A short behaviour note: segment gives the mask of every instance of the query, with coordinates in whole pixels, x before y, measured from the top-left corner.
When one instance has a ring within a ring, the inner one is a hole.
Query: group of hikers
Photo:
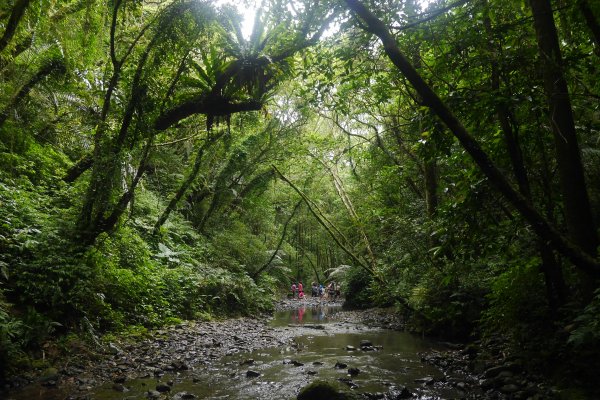
[[[332,300],[336,300],[340,296],[341,292],[340,286],[335,281],[331,281],[325,288],[323,284],[321,284],[314,282],[311,283],[311,297],[317,297]],[[305,296],[302,281],[298,281],[297,283],[293,282],[291,286],[292,298],[299,299],[303,299]]]

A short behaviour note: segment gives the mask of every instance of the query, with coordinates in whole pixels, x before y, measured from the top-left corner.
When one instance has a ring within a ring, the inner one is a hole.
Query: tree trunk
[[[581,12],[592,35],[592,39],[595,46],[594,49],[597,55],[600,56],[600,25],[597,20],[587,0],[579,0],[578,5],[580,12]]]
[[[320,209],[318,209],[314,202],[307,197],[301,190],[288,179],[273,165],[273,168],[281,179],[289,185],[300,196],[307,206],[310,213],[314,216],[318,223],[322,226],[341,249],[355,262],[362,268],[379,281],[383,283],[382,277],[376,274],[372,268],[349,248],[349,242],[347,238],[341,234],[338,228],[324,216]]]
[[[135,191],[146,169],[146,162],[148,160],[154,137],[155,136],[151,133],[146,144],[142,157],[135,175],[127,191],[123,193],[107,218],[100,218],[94,227],[94,229],[90,235],[86,237],[87,241],[86,244],[90,244],[102,233],[111,231],[115,227],[121,216],[122,216],[130,202],[133,199]]]
[[[548,100],[550,123],[554,138],[560,184],[563,197],[565,217],[569,234],[574,243],[591,256],[597,256],[598,239],[589,200],[584,176],[584,172],[567,85],[562,68],[562,60],[556,28],[554,22],[552,8],[549,0],[530,0],[540,55],[543,74],[544,86]]]
[[[62,60],[52,59],[43,64],[31,79],[24,85],[20,89],[10,102],[0,113],[0,128],[8,118],[11,111],[15,109],[25,98],[33,88],[36,85],[44,78],[55,72],[61,73],[65,73],[66,69]]]
[[[359,0],[345,0],[348,7],[360,17],[365,24],[365,29],[379,37],[389,58],[394,64],[405,76],[422,98],[425,104],[432,109],[446,125],[490,181],[521,214],[539,236],[548,241],[559,251],[567,257],[580,268],[596,275],[600,275],[600,263],[595,257],[595,252],[589,253],[565,237],[540,214],[533,207],[525,197],[513,188],[507,179],[491,160],[478,143],[412,66],[400,50],[392,36],[384,24],[367,9]]]
[[[438,188],[438,180],[437,165],[436,161],[434,157],[430,157],[424,161],[424,174],[425,196],[427,216],[430,220],[434,217],[436,213],[438,205],[438,196],[437,192]]]
[[[267,262],[264,264],[252,274],[252,277],[255,281],[259,275],[269,267],[280,249],[284,241],[287,234],[287,229],[296,212],[302,203],[302,200],[298,201],[287,220],[285,221],[281,235],[275,250]]]
[[[81,158],[72,166],[67,170],[67,174],[62,179],[67,183],[72,183],[76,180],[87,170],[92,167],[93,163],[93,156],[91,153],[87,153]]]
[[[199,172],[205,150],[215,143],[222,134],[219,135],[212,138],[207,138],[205,142],[199,148],[194,163],[193,167],[188,176],[184,179],[176,193],[172,197],[167,207],[161,215],[154,226],[153,233],[155,236],[159,230],[169,217],[170,213],[174,210],[178,203],[188,190],[191,185],[195,180]]]
[[[517,129],[513,127],[510,110],[504,102],[496,102],[496,114],[502,130],[511,163],[512,169],[518,185],[519,190],[533,205],[533,198],[525,164],[518,138]],[[567,294],[567,290],[561,268],[552,249],[545,241],[538,237],[536,244],[542,261],[541,268],[544,274],[548,301],[552,309],[556,310],[560,306],[564,304]],[[490,17],[486,15],[484,19],[484,25],[487,32],[490,45],[491,61],[491,85],[492,93],[498,97],[503,97],[500,85],[500,72],[493,45],[493,35]]]
[[[6,28],[0,40],[0,52],[2,52],[10,42],[16,32],[18,25],[26,10],[31,0],[17,0],[12,10],[11,14],[7,23]]]

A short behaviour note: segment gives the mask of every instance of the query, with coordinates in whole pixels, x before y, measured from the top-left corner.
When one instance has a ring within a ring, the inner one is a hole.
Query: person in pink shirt
[[[292,294],[292,298],[296,298],[297,294],[297,287],[295,283],[292,283],[291,288]]]

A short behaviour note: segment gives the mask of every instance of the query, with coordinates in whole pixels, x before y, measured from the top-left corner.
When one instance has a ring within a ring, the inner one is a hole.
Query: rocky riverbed
[[[541,376],[530,374],[524,369],[524,361],[520,357],[506,353],[500,336],[483,341],[479,340],[469,344],[462,344],[442,342],[443,350],[432,350],[423,353],[421,358],[422,362],[433,365],[441,369],[445,375],[455,376],[446,380],[448,384],[459,389],[465,393],[465,398],[475,398],[501,400],[531,400],[554,399],[559,397],[557,391]],[[406,326],[401,316],[392,309],[369,309],[363,310],[344,311],[336,316],[341,320],[356,322],[372,327],[397,330],[404,330]],[[284,301],[282,307],[294,307],[294,303],[290,301]],[[431,379],[423,384],[434,384],[435,379]]]
[[[267,325],[267,319],[237,318],[220,321],[200,322],[189,322],[153,331],[151,337],[134,343],[110,343],[102,353],[90,352],[72,355],[53,368],[12,379],[6,389],[11,389],[31,382],[49,388],[60,388],[62,393],[73,392],[68,398],[75,399],[88,398],[85,393],[103,382],[114,382],[115,391],[125,391],[125,383],[133,379],[161,376],[173,372],[194,370],[207,365],[224,356],[241,352],[249,352],[256,349],[287,345],[293,338],[292,332],[281,331],[274,335],[274,330]]]
[[[165,393],[170,393],[177,375],[184,372],[187,377],[209,373],[212,365],[227,356],[272,348],[288,348],[296,346],[294,339],[317,326],[299,326],[295,329],[278,329],[269,325],[269,317],[260,318],[241,318],[204,322],[187,322],[153,331],[149,337],[133,342],[111,343],[96,351],[76,349],[54,367],[12,379],[5,388],[7,399],[92,399],[95,388],[108,385],[115,396],[106,398],[124,398],[117,396],[120,392],[126,393],[130,382],[152,378],[155,383],[145,392],[148,398],[165,398]],[[510,399],[547,399],[553,397],[551,388],[525,373],[518,358],[510,358],[486,345],[479,343],[467,346],[446,344],[440,349],[424,352],[421,356],[422,362],[434,365],[445,373],[437,377],[424,377],[420,385],[443,384],[457,389],[465,395],[461,398]],[[338,323],[327,329],[348,329],[353,326],[367,326],[403,330],[403,320],[391,310],[372,309],[364,311],[338,311],[329,316]],[[278,310],[293,310],[299,307],[314,307],[326,305],[335,308],[341,303],[326,302],[321,299],[309,297],[303,300],[290,299],[279,302],[276,306]],[[192,394],[174,389],[168,398],[196,398]],[[401,398],[397,392],[391,391],[377,398]],[[254,373],[249,367],[247,373]]]
[[[465,345],[455,345],[447,344],[448,349],[441,351],[433,351],[423,354],[422,361],[436,366],[448,373],[454,373],[463,374],[466,379],[462,382],[455,382],[454,385],[461,385],[467,391],[474,387],[478,387],[483,393],[484,399],[513,400],[541,400],[561,398],[558,391],[549,384],[544,377],[531,374],[525,370],[525,361],[521,357],[502,352],[503,346],[500,340],[497,338],[484,341],[478,341]]]

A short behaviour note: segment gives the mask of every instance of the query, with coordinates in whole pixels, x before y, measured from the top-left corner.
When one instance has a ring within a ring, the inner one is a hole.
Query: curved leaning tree
[[[78,232],[85,243],[91,243],[101,233],[113,229],[131,201],[145,171],[158,135],[164,140],[193,117],[200,116],[205,120],[207,137],[198,150],[197,161],[201,160],[204,147],[218,138],[211,137],[211,128],[216,120],[228,121],[232,114],[263,109],[268,96],[291,68],[289,60],[298,51],[316,42],[327,23],[327,19],[310,18],[294,25],[284,20],[268,20],[259,15],[250,38],[246,39],[240,30],[240,16],[231,8],[214,9],[209,2],[193,1],[175,1],[163,6],[115,1],[110,10],[110,24],[105,60],[106,70],[101,109],[93,135],[93,149],[71,168],[65,180],[73,182],[87,169],[92,169],[78,224]],[[198,168],[192,168],[157,224],[157,230],[174,208],[198,173]],[[133,30],[129,23],[134,15],[142,15],[141,22]],[[124,159],[134,171],[126,177]]]

